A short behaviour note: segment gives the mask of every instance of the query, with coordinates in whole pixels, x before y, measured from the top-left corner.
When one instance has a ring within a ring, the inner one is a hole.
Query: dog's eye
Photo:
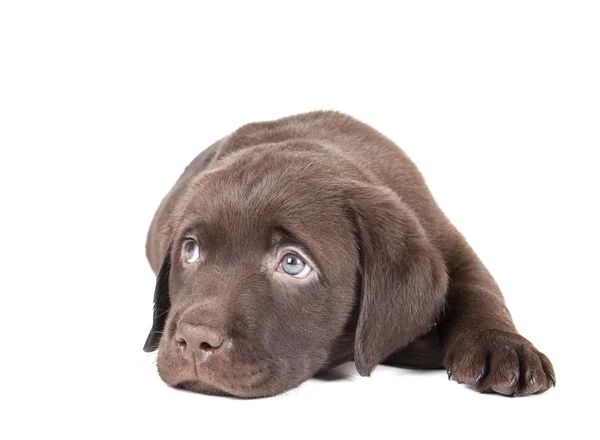
[[[310,273],[312,269],[310,267],[302,258],[295,254],[291,253],[286,253],[283,257],[280,263],[281,269],[287,274],[301,279],[306,277]]]
[[[199,247],[195,240],[186,240],[183,245],[183,254],[185,262],[189,264],[194,263],[198,260],[200,256]]]

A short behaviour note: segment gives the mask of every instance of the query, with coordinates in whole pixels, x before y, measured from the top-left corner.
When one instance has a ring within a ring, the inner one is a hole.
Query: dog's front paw
[[[527,340],[518,334],[499,330],[487,330],[476,335],[460,335],[453,345],[448,348],[444,362],[449,378],[468,385],[480,392],[493,392],[510,396],[521,396],[544,392],[556,384],[555,376],[551,362],[544,354],[540,352]]]

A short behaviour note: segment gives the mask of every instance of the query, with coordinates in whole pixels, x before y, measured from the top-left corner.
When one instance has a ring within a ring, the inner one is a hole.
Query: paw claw
[[[485,373],[485,371],[481,371],[478,375],[475,381],[475,383],[479,383],[480,381],[483,377]]]

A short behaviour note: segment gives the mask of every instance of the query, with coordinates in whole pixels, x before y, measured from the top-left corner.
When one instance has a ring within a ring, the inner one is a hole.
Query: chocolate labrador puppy
[[[379,363],[427,368],[446,368],[450,378],[480,391],[521,396],[545,391],[555,384],[554,370],[548,358],[517,332],[497,284],[467,242],[438,207],[415,165],[394,143],[369,126],[339,112],[312,112],[269,122],[247,124],[207,149],[192,161],[158,208],[148,234],[147,255],[157,279],[154,301],[154,322],[144,348],[148,352],[158,348],[158,372],[166,384],[204,393],[250,397],[269,396],[289,390],[318,373],[353,359],[360,375],[369,376]]]

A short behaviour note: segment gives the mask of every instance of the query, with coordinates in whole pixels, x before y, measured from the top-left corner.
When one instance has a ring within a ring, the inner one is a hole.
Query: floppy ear
[[[171,246],[168,246],[167,250],[163,259],[157,278],[154,295],[153,324],[146,341],[144,345],[144,351],[151,352],[157,349],[161,338],[170,307],[169,290],[169,274],[171,266]]]
[[[354,348],[356,368],[361,376],[368,376],[377,365],[395,351],[406,346],[417,337],[427,331],[434,325],[443,305],[448,283],[448,278],[444,262],[440,253],[431,243],[414,212],[394,193],[386,188],[357,184],[350,197],[359,238],[361,254],[362,286]]]

